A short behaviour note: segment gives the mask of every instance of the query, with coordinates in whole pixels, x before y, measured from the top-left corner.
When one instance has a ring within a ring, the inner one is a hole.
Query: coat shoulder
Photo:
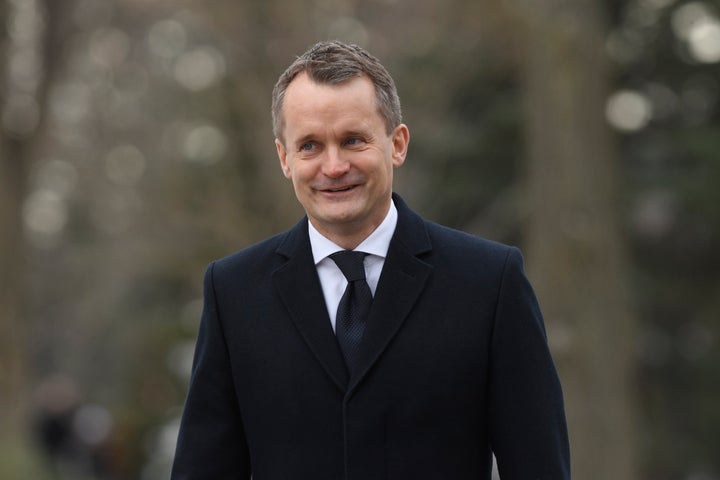
[[[290,230],[285,232],[277,234],[212,262],[211,265],[215,278],[223,278],[227,276],[235,276],[241,273],[246,277],[256,277],[261,274],[266,274],[273,271],[276,267],[275,265],[279,266],[281,257],[277,253],[278,249],[293,230]]]
[[[478,261],[484,264],[505,264],[509,257],[522,257],[518,248],[445,226],[425,220],[426,227],[432,246],[433,252],[448,260],[461,263],[477,264]]]

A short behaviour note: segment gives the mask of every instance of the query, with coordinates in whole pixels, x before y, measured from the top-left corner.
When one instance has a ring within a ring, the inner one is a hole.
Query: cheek
[[[299,187],[310,182],[314,177],[314,171],[311,165],[303,164],[295,164],[294,167],[290,171],[290,177],[295,185]]]
[[[392,182],[394,168],[391,162],[386,162],[381,166],[379,173],[382,177],[382,181],[388,183]]]

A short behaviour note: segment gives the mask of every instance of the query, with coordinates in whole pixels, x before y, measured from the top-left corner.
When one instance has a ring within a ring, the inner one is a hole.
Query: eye
[[[359,137],[351,137],[346,140],[346,145],[351,146],[355,146],[359,145],[363,143],[363,139]]]
[[[313,150],[315,146],[314,143],[310,142],[307,142],[300,145],[299,151],[304,152],[309,152]]]

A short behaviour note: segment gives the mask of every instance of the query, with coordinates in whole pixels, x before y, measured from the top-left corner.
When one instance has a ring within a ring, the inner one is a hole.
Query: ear
[[[280,161],[281,166],[283,173],[286,178],[291,179],[291,170],[287,162],[287,152],[284,146],[280,140],[276,138],[275,141],[278,157]]]
[[[399,167],[404,163],[407,153],[410,138],[408,127],[404,124],[399,124],[393,131],[391,135],[392,147],[392,151],[393,167]]]

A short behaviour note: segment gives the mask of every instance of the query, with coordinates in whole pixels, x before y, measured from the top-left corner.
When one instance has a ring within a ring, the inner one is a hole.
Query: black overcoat
[[[349,379],[328,317],[309,242],[306,218],[287,231],[209,265],[204,282],[204,306],[189,391],[182,419],[172,478],[181,480],[291,480],[490,480],[493,451],[503,480],[569,480],[569,453],[560,383],[548,349],[541,311],[523,270],[521,253],[516,249],[428,222],[411,211],[397,195],[398,220],[368,318],[361,373]]]

